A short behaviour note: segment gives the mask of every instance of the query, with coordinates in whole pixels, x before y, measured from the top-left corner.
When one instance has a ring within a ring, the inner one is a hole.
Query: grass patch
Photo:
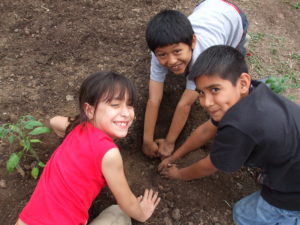
[[[299,65],[300,67],[300,54],[293,52],[287,52],[288,49],[287,44],[288,44],[285,38],[276,35],[263,32],[257,32],[255,33],[248,33],[251,37],[249,44],[248,53],[246,59],[248,65],[252,75],[253,75],[254,79],[261,79],[267,76],[266,82],[274,92],[284,95],[288,95],[287,98],[294,101],[295,97],[290,94],[289,90],[292,89],[299,88],[300,86]]]
[[[292,1],[291,6],[299,11],[300,11],[300,2],[293,2]]]

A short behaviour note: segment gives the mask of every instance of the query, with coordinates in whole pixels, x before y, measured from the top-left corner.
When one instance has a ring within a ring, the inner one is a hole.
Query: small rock
[[[73,101],[74,100],[74,96],[70,95],[66,95],[66,100],[69,101]]]
[[[165,203],[171,208],[175,207],[174,206],[174,202],[170,201],[166,199],[165,198]]]
[[[141,9],[137,8],[131,10],[134,12],[139,13],[140,13]]]
[[[163,213],[168,213],[169,211],[169,207],[168,209],[167,207],[163,209],[162,212]]]
[[[25,33],[25,34],[29,35],[30,34],[30,30],[27,26],[24,31]]]
[[[2,115],[2,120],[4,120],[6,122],[10,120],[10,116],[7,112],[3,112]]]
[[[3,179],[1,179],[0,182],[0,188],[4,189],[7,188],[7,185],[5,180]]]
[[[180,214],[180,210],[177,208],[175,208],[172,212],[172,218],[175,220],[179,220],[181,216]]]
[[[166,193],[166,198],[171,201],[174,199],[174,195],[173,192],[170,191]]]
[[[219,221],[218,217],[214,217],[212,218],[214,222],[218,222]]]
[[[167,225],[173,225],[172,221],[170,217],[166,216],[167,217],[164,217],[163,221],[164,219],[164,224]]]
[[[237,182],[237,187],[240,191],[241,190],[243,189],[243,185]]]
[[[24,164],[24,168],[27,170],[30,170],[31,168],[31,166],[27,164]]]
[[[280,14],[279,12],[278,17],[283,20],[284,18],[285,20],[285,16],[281,13]]]

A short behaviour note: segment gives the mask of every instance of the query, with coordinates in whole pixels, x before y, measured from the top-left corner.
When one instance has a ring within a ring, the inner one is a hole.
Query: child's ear
[[[248,94],[251,82],[251,77],[250,75],[246,73],[242,73],[240,76],[239,81],[242,95],[243,94]]]
[[[92,106],[87,103],[84,103],[84,111],[89,120],[92,120],[94,117],[95,109],[96,108]]]
[[[193,50],[196,46],[197,38],[196,40],[196,36],[197,35],[193,34],[192,43],[192,48]]]

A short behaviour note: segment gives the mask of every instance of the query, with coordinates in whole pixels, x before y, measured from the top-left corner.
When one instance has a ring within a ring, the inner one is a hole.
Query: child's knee
[[[131,225],[131,218],[120,209],[118,205],[112,205],[99,214],[99,216],[94,219],[89,225],[111,225],[115,224],[122,225]]]

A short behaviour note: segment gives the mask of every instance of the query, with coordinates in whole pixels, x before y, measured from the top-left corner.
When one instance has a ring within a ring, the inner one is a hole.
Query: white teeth
[[[121,127],[125,127],[129,124],[126,122],[115,122],[115,124]]]

